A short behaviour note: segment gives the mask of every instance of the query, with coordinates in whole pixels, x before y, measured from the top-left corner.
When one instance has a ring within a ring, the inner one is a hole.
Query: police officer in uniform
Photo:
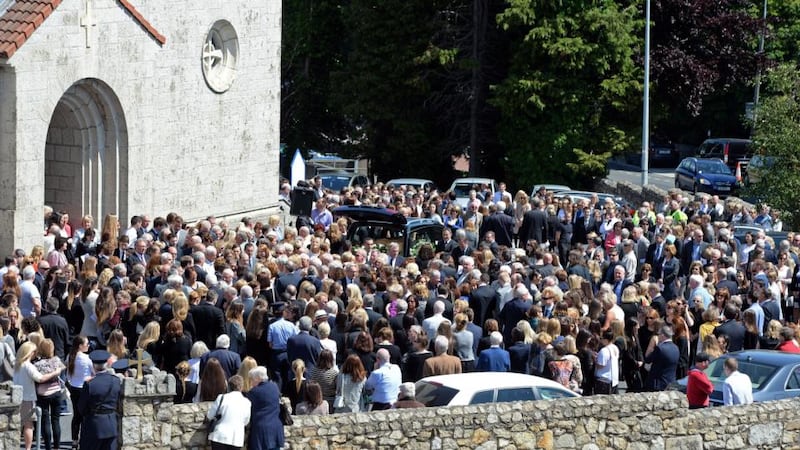
[[[109,352],[102,350],[95,350],[89,356],[94,366],[96,376],[84,384],[78,407],[83,419],[80,437],[80,449],[85,450],[116,450],[118,446],[118,430],[117,426],[118,418],[117,412],[121,389],[121,380],[108,366]]]

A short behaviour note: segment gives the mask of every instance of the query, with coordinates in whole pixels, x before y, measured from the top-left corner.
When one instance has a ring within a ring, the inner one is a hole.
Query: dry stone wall
[[[684,395],[677,392],[613,395],[550,401],[520,402],[444,408],[431,408],[322,416],[298,416],[293,426],[286,428],[286,448],[295,450],[404,449],[442,450],[467,448],[480,449],[569,449],[588,450],[609,448],[635,450],[794,449],[800,448],[800,398],[743,406],[689,410]],[[123,388],[124,415],[121,419],[121,449],[126,450],[201,450],[208,449],[207,436],[202,423],[210,403],[176,405],[172,403],[175,384],[173,376],[161,373],[145,376],[143,380],[126,379]],[[0,450],[19,449],[20,435],[19,408],[22,390],[6,382],[0,385]]]

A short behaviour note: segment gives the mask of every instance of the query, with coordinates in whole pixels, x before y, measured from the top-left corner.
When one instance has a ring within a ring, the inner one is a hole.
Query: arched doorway
[[[82,215],[93,214],[97,227],[106,213],[118,214],[122,221],[127,217],[128,153],[127,142],[127,129],[123,110],[116,95],[106,83],[96,79],[84,79],[72,85],[60,99],[51,117],[45,148],[45,203],[56,210],[69,212],[73,226],[78,225]]]

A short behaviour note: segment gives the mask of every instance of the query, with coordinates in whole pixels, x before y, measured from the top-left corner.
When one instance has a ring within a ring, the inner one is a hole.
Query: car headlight
[[[699,178],[699,183],[703,185],[711,185],[711,182],[708,180],[703,178]]]

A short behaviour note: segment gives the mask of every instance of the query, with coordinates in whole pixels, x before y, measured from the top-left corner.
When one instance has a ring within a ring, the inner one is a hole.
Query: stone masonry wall
[[[21,423],[19,410],[22,400],[22,387],[13,385],[11,382],[0,383],[0,450],[18,450],[20,446]]]
[[[796,412],[800,404],[800,398],[743,406],[689,410],[684,395],[677,392],[613,395],[551,401],[519,402],[443,408],[431,408],[322,416],[296,416],[294,425],[286,428],[286,449],[348,450],[353,449],[411,449],[440,450],[464,448],[485,449],[573,449],[586,450],[613,448],[633,450],[724,449],[780,449],[800,448],[800,417]],[[211,403],[176,405],[172,403],[176,380],[170,375],[159,373],[138,381],[128,377],[123,383],[123,401],[124,415],[121,419],[121,450],[204,450],[209,448],[202,422]],[[20,440],[19,406],[21,401],[21,388],[0,383],[0,450],[18,449]]]

